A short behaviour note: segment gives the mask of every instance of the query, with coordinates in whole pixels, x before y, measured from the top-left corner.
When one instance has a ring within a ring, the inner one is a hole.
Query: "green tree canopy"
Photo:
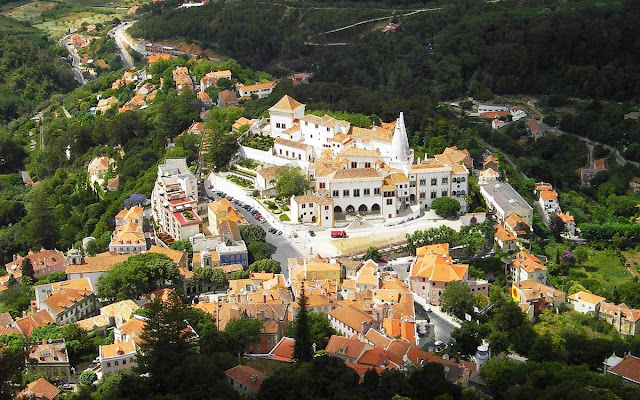
[[[287,199],[293,196],[305,194],[310,189],[311,185],[309,179],[300,167],[290,167],[288,168],[282,168],[278,170],[275,186],[276,195],[281,198]]]
[[[338,333],[332,328],[328,319],[325,314],[313,312],[308,312],[308,319],[310,327],[311,336],[311,340],[316,346],[316,351],[325,349],[330,337]],[[297,338],[297,318],[288,325],[287,336]]]
[[[281,273],[281,267],[280,262],[270,258],[266,258],[268,259],[264,259],[256,261],[249,266],[249,272],[271,272],[275,274]]]
[[[147,253],[133,256],[123,263],[117,264],[110,270],[104,274],[98,279],[97,288],[97,293],[98,297],[112,300],[137,299],[145,293],[148,293],[170,283],[176,282],[178,278],[178,270],[176,264],[164,255],[153,253]]]
[[[459,318],[464,319],[466,314],[473,315],[474,298],[470,288],[468,285],[462,282],[450,282],[442,292],[440,299],[443,311],[450,312]]]
[[[260,333],[263,328],[262,321],[253,318],[243,317],[238,319],[232,319],[225,327],[224,332],[228,334],[231,339],[232,337],[231,343],[229,343],[229,351],[235,354],[240,354],[244,352],[246,346],[257,341]]]
[[[363,259],[366,260],[371,260],[377,263],[381,256],[380,252],[378,248],[374,246],[371,246],[367,249]]]
[[[226,277],[224,273],[221,269],[216,268],[202,267],[196,267],[193,271],[193,277],[190,279],[191,283],[199,287],[206,286],[212,286],[214,292],[219,288],[227,286],[228,282]]]
[[[457,200],[447,197],[440,197],[432,201],[431,207],[436,213],[438,215],[442,217],[451,217],[455,216],[459,212],[461,207],[459,202]]]

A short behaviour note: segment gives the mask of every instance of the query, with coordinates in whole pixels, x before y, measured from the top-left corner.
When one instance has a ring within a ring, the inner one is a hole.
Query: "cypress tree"
[[[310,361],[313,357],[313,352],[311,335],[311,331],[307,306],[308,302],[308,299],[305,293],[304,282],[302,283],[301,294],[298,302],[299,304],[299,311],[295,319],[296,325],[294,355],[295,360],[301,362]]]
[[[34,277],[35,273],[33,267],[33,266],[29,258],[26,257],[22,260],[21,267],[22,276],[30,278],[32,280],[34,280],[35,276]]]

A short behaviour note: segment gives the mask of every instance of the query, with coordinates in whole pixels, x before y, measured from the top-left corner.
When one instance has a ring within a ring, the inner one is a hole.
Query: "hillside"
[[[218,3],[191,9],[156,8],[144,14],[131,33],[152,40],[184,38],[236,59],[243,64],[275,73],[281,70],[318,70],[317,80],[361,85],[377,89],[407,87],[417,84],[435,86],[443,97],[456,97],[468,91],[477,97],[487,97],[494,93],[563,93],[573,96],[608,98],[619,100],[636,98],[640,92],[640,62],[637,50],[640,42],[636,21],[640,15],[638,2],[601,3],[585,0],[566,4],[544,1],[505,1],[489,4],[483,1],[451,2],[441,11],[425,12],[402,18],[397,32],[385,34],[379,30],[380,24],[368,24],[324,36],[317,33],[356,22],[399,12],[391,8],[383,9],[352,8],[349,3],[331,10],[306,7],[294,8],[276,3],[262,4],[260,8],[249,7],[250,2]],[[309,40],[323,42],[348,42],[346,46],[306,46]]]
[[[13,120],[29,113],[40,103],[50,98],[52,94],[69,92],[75,85],[69,64],[65,61],[66,51],[47,39],[45,33],[28,25],[0,15],[0,54],[2,58],[0,65],[0,128]]]

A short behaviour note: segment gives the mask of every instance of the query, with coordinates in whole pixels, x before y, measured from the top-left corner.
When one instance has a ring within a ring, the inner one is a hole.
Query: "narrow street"
[[[137,21],[132,21],[130,22],[124,22],[119,25],[115,27],[109,32],[109,36],[113,37],[117,47],[118,47],[118,53],[123,63],[126,68],[130,68],[134,66],[135,62],[133,58],[129,52],[126,45],[126,40],[124,36],[124,31],[133,25]]]
[[[236,210],[240,212],[247,221],[248,223],[257,225],[263,228],[266,233],[266,241],[272,248],[272,258],[280,263],[282,268],[282,272],[286,279],[289,279],[288,274],[288,259],[302,257],[302,255],[289,241],[284,235],[275,235],[267,231],[271,227],[267,221],[263,224],[256,220],[254,216],[242,207],[236,207]],[[221,197],[213,193],[215,188],[210,189],[205,186],[204,190],[208,198],[217,200],[221,198]]]
[[[77,53],[76,49],[72,46],[69,40],[71,35],[70,34],[64,36],[61,40],[61,44],[69,53],[72,59],[72,68],[76,81],[82,85],[86,85],[86,82],[79,67],[80,65],[80,58]]]

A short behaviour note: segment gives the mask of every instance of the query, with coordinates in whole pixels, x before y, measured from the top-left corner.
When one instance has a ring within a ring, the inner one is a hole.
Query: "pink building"
[[[468,265],[464,264],[455,264],[449,254],[449,246],[447,243],[424,246],[416,249],[416,259],[411,267],[410,278],[411,287],[413,292],[424,298],[430,303],[434,305],[439,305],[441,292],[452,282],[463,282],[468,284],[474,293],[478,293],[488,296],[488,282],[483,280],[469,280],[468,271]]]

